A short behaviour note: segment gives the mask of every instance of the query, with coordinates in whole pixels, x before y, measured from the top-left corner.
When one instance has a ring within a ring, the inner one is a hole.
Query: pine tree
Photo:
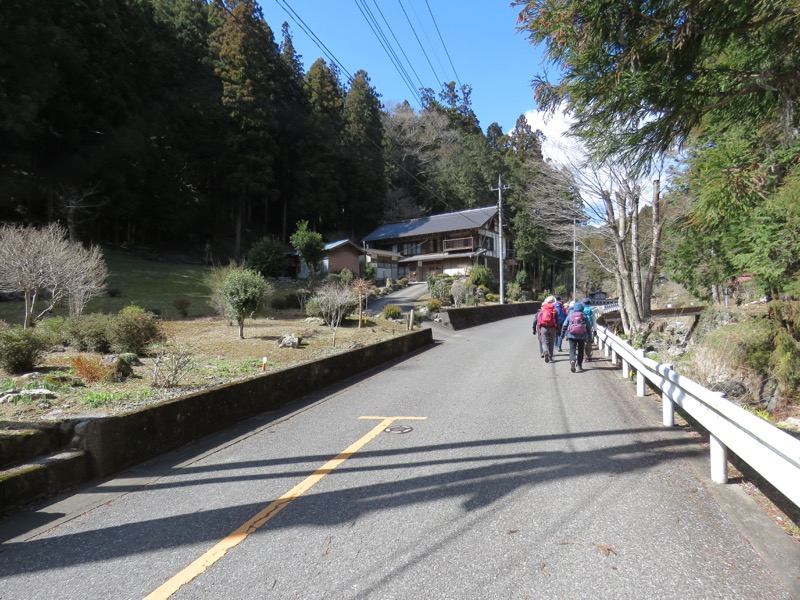
[[[274,163],[277,152],[277,119],[274,98],[276,94],[276,74],[280,57],[271,30],[263,18],[261,10],[252,0],[217,0],[212,7],[212,18],[219,24],[211,36],[210,42],[216,58],[216,71],[223,83],[222,101],[230,121],[230,130],[226,142],[229,161],[226,167],[225,186],[231,198],[235,227],[234,254],[239,258],[242,254],[242,230],[247,209],[259,203],[266,208],[274,186]]]
[[[346,181],[348,202],[343,224],[350,237],[355,237],[357,232],[368,231],[378,224],[380,217],[381,202],[386,192],[384,156],[383,155],[383,128],[381,118],[381,105],[377,93],[370,85],[369,79],[365,71],[360,70],[354,76],[344,102],[344,142],[349,176]]]

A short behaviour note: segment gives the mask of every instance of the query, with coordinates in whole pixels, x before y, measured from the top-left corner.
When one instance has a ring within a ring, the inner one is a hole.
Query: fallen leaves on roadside
[[[593,543],[593,545],[602,551],[605,556],[609,556],[611,554],[618,555],[619,553],[612,547],[603,544]]]

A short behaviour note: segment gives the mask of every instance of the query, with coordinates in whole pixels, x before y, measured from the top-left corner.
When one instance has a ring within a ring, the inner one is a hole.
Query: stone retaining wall
[[[455,330],[459,330],[513,317],[536,314],[541,305],[540,301],[534,302],[524,302],[508,304],[503,304],[453,309],[449,309],[440,313],[441,322]]]
[[[75,426],[75,433],[79,438],[79,446],[89,454],[93,476],[104,476],[221,430],[260,413],[277,408],[306,394],[340,381],[431,344],[433,340],[432,331],[426,328],[369,346],[334,355],[327,358],[204,391],[154,405],[129,414],[84,421]]]

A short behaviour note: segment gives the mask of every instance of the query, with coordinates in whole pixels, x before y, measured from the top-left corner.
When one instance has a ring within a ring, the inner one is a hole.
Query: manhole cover
[[[412,427],[405,425],[397,425],[388,427],[384,430],[386,433],[399,434],[404,434],[412,431],[413,429]]]

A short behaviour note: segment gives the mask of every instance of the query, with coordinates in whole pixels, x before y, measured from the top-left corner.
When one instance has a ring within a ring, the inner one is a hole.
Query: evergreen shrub
[[[39,334],[46,342],[50,346],[63,346],[68,345],[69,339],[67,328],[67,318],[58,316],[56,317],[50,317],[38,322],[36,328]]]
[[[351,285],[355,277],[352,271],[347,268],[343,268],[339,275],[339,281],[343,284],[347,286]]]
[[[30,328],[24,329],[19,326],[13,326],[0,330],[0,367],[8,373],[13,374],[33,370],[40,361],[48,342],[34,329]]]
[[[383,318],[388,319],[398,319],[402,318],[402,311],[400,307],[396,305],[391,304],[387,304],[382,310],[382,314]]]
[[[112,318],[108,327],[108,339],[112,350],[117,353],[131,352],[139,355],[143,353],[150,344],[163,341],[165,336],[162,324],[156,316],[138,306],[132,305],[125,308]]]
[[[277,239],[273,237],[264,237],[253,245],[248,252],[246,258],[247,267],[259,273],[264,277],[278,277],[283,274],[286,264],[286,259],[285,250],[282,243]]]
[[[470,271],[469,276],[470,283],[477,286],[485,286],[488,288],[492,283],[493,278],[491,270],[486,266],[477,264],[473,266]]]
[[[68,317],[66,324],[66,332],[69,345],[79,350],[104,353],[109,351],[110,347],[108,336],[108,327],[111,319],[110,315],[98,313],[87,314]]]

